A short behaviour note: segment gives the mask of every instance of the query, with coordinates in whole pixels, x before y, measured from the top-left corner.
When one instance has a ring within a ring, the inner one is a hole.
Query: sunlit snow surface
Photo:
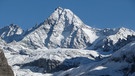
[[[61,61],[62,63],[65,59],[69,59],[79,57],[85,57],[90,59],[92,63],[92,59],[94,61],[97,56],[98,58],[99,54],[96,52],[91,50],[87,50],[71,49],[48,49],[50,50],[38,49],[40,50],[36,50],[32,52],[31,51],[31,55],[19,55],[21,54],[11,52],[5,53],[5,55],[7,58],[9,63],[12,67],[16,75],[21,76],[22,74],[22,76],[24,75],[29,76],[33,75],[32,76],[38,75],[36,73],[32,72],[28,69],[20,69],[20,67],[18,66],[13,66],[16,64],[22,64],[30,62],[36,60],[40,58],[52,59]],[[79,61],[83,64],[88,64],[88,62],[82,59],[79,59],[81,60],[77,60]],[[43,74],[39,74],[38,76],[42,75]],[[49,73],[48,75],[50,75]],[[92,56],[94,57],[91,57]]]

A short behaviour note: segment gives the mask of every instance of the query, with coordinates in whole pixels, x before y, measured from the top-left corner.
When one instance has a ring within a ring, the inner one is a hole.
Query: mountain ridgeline
[[[12,24],[3,28],[0,29],[0,36],[5,42],[10,43],[14,41],[15,41],[24,45],[31,49],[36,49],[45,47],[46,48],[67,48],[84,49],[99,49],[104,51],[115,50],[115,45],[117,45],[120,39],[127,39],[128,36],[132,36],[135,35],[135,32],[126,28],[121,27],[123,28],[109,29],[99,29],[93,28],[83,23],[73,12],[68,9],[64,9],[60,7],[58,7],[50,16],[50,17],[40,24],[26,31],[24,31],[18,26],[14,24]],[[111,47],[112,46],[114,47]]]

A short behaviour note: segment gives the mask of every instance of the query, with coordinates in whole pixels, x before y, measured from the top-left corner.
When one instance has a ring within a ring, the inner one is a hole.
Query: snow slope
[[[51,49],[47,50],[41,49],[38,50],[33,51],[35,52],[31,52],[31,54],[27,55],[22,55],[18,53],[14,52],[15,53],[11,52],[5,53],[5,54],[7,58],[9,63],[12,67],[15,72],[16,75],[21,76],[21,72],[23,72],[22,76],[26,74],[29,75],[33,74],[33,75],[34,76],[34,74],[38,73],[38,72],[33,73],[35,72],[33,72],[29,69],[22,68],[22,69],[18,67],[22,67],[18,65],[22,65],[26,63],[30,63],[31,62],[42,58],[52,60],[57,60],[61,62],[59,63],[63,63],[66,60],[70,62],[70,63],[67,64],[66,62],[66,65],[74,64],[72,63],[78,63],[79,61],[79,65],[87,64],[93,62],[95,62],[99,56],[100,55],[96,52],[91,50],[86,50],[70,49]],[[27,72],[30,72],[30,74],[27,74]]]
[[[135,42],[132,42],[128,44],[116,52],[110,57],[101,61],[91,64],[91,63],[89,64],[80,66],[76,68],[65,71],[58,73],[55,74],[58,76],[63,76],[67,75],[74,76],[134,76],[135,68],[134,70],[135,66],[135,59],[134,61],[135,54]]]

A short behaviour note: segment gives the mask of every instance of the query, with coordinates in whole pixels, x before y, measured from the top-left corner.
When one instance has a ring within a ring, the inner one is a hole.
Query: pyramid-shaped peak
[[[63,8],[62,7],[58,7],[54,10],[63,10]]]
[[[17,35],[18,33],[18,35],[23,33],[23,29],[21,29],[18,25],[14,24],[10,24],[9,26],[6,26],[0,29],[0,35],[5,35],[2,37],[7,36],[15,35],[16,34]]]
[[[49,24],[64,23],[62,24],[72,25],[70,24],[79,25],[83,25],[83,23],[81,19],[77,16],[69,9],[63,8],[61,7],[57,7],[55,10],[50,16],[47,20],[46,22],[49,22]]]
[[[54,10],[57,11],[68,11],[73,12],[69,9],[60,7],[58,7]]]

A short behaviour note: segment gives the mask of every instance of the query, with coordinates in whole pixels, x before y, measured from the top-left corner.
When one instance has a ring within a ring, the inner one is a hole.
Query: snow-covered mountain
[[[18,26],[14,24],[5,27],[0,29],[0,47],[2,47],[10,65],[11,65],[14,71],[16,76],[37,76],[47,75],[52,76],[50,75],[59,76],[86,76],[91,75],[96,76],[103,75],[121,75],[126,74],[122,72],[121,70],[122,74],[116,73],[113,71],[118,71],[118,69],[122,70],[118,66],[117,68],[113,68],[112,72],[110,68],[114,65],[118,63],[117,62],[109,61],[116,55],[114,54],[121,56],[121,52],[119,51],[128,51],[128,47],[129,48],[134,51],[134,49],[131,45],[134,43],[135,39],[135,32],[132,30],[123,27],[119,28],[112,28],[114,29],[109,28],[101,29],[93,28],[87,25],[78,17],[70,10],[59,7],[54,10],[54,11],[46,20],[35,26],[25,31]],[[119,63],[119,64],[123,65],[123,62]],[[96,75],[96,73],[99,73],[99,75]],[[127,74],[130,75],[130,73]],[[107,72],[109,71],[110,73]]]
[[[23,42],[29,45],[36,46],[33,48],[40,48],[44,47],[51,48],[59,48],[57,47],[64,48],[85,48],[91,45],[98,37],[96,34],[96,30],[84,24],[73,12],[68,9],[64,9],[60,7],[58,7],[52,14],[52,15],[43,22],[37,26],[32,28],[28,34],[23,38],[22,42]]]
[[[1,29],[0,31],[0,35],[2,39],[6,42],[11,44],[13,41],[17,41],[17,45],[21,45],[30,49],[47,48],[67,48],[84,49],[99,50],[107,51],[114,50],[114,47],[111,46],[114,46],[119,40],[120,39],[126,39],[128,35],[133,36],[131,35],[135,35],[135,32],[126,28],[122,27],[123,28],[108,29],[110,28],[104,29],[99,29],[93,28],[83,23],[80,18],[75,15],[72,11],[68,9],[64,9],[60,7],[59,7],[55,9],[55,10],[46,20],[38,25],[35,26],[26,31],[23,31],[19,26],[12,24],[8,26]]]
[[[10,24],[9,26],[4,27],[0,29],[0,37],[8,43],[14,41],[12,40],[19,41],[22,34],[23,34],[23,30],[18,26],[14,24]]]
[[[135,36],[135,32],[132,30],[122,27],[122,28],[109,29],[105,29],[98,31],[102,34],[100,34],[100,38],[96,41],[95,40],[95,44],[94,42],[91,48],[92,49],[106,51],[115,51],[121,48],[117,48],[122,45],[116,45],[120,43],[120,40],[127,40],[129,36]]]

